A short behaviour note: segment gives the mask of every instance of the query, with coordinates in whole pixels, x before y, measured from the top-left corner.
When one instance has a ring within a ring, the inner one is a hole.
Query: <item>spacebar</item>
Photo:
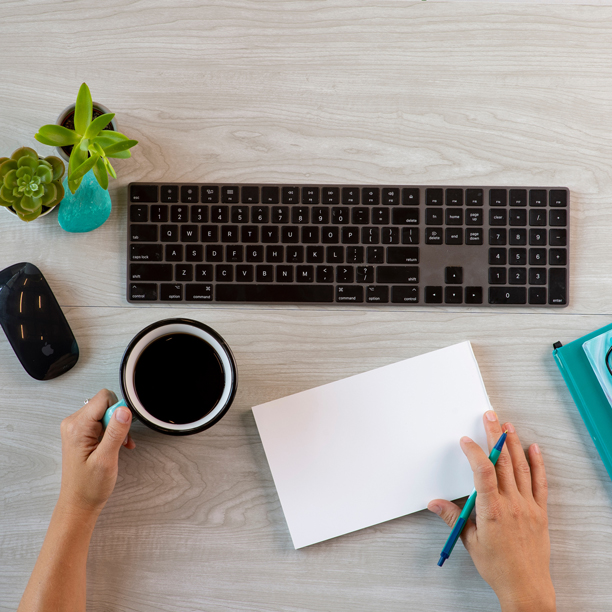
[[[294,303],[317,302],[333,302],[333,286],[329,285],[264,285],[216,284],[216,290],[215,301],[262,302],[289,302]]]

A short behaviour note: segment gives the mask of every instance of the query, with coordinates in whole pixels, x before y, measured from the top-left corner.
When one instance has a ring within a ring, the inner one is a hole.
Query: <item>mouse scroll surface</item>
[[[0,323],[18,358],[29,375],[38,380],[47,380],[57,377],[72,368],[78,360],[79,352],[77,342],[61,309],[45,278],[37,267],[29,263],[19,263],[0,271]]]

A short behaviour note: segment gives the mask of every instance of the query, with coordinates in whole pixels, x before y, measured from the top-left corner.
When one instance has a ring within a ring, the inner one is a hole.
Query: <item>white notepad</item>
[[[459,446],[460,437],[468,435],[486,449],[486,440],[482,419],[483,413],[491,407],[470,342],[458,344],[254,407],[253,412],[294,545],[296,549],[424,509],[435,498],[455,499],[469,494],[473,487],[473,476],[468,462]]]

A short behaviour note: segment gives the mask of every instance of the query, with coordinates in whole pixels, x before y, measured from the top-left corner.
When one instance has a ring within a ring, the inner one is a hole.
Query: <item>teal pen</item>
[[[476,490],[475,488],[469,497],[452,530],[442,550],[438,564],[440,568],[449,557],[470,515],[474,508],[476,497]],[[504,432],[491,451],[489,458],[494,465],[496,464],[507,436],[507,432]]]

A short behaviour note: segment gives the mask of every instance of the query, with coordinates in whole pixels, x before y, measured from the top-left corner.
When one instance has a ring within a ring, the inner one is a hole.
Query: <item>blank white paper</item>
[[[435,498],[455,499],[469,494],[473,488],[473,474],[459,444],[460,438],[466,434],[486,449],[486,439],[482,419],[483,413],[491,407],[471,345],[465,342],[253,407],[253,413],[295,548],[303,547],[424,509]]]

